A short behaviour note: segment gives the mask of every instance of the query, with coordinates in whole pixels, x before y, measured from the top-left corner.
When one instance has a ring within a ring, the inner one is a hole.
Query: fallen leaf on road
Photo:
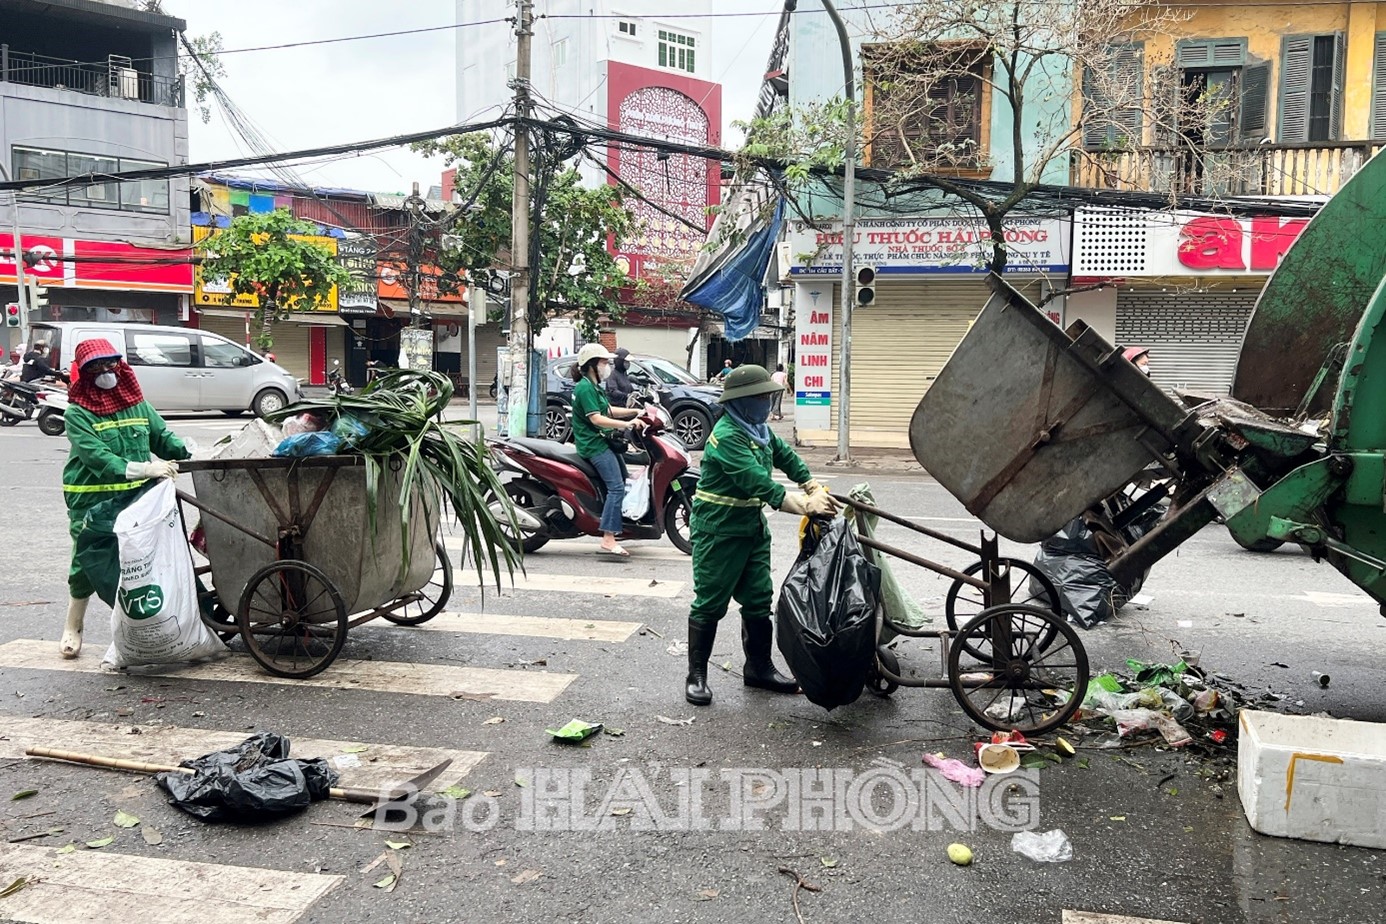
[[[820,857],[820,862],[824,868],[835,868],[838,864],[838,860],[833,857]]]
[[[1114,816],[1110,816],[1108,820],[1115,822],[1126,822],[1126,815],[1116,815]]]
[[[374,888],[392,891],[394,886],[397,881],[397,877],[393,874],[390,874],[381,879],[374,884]]]
[[[141,826],[141,833],[144,840],[148,845],[155,846],[162,844],[163,840],[162,834],[158,830],[145,826]]]
[[[72,853],[76,851],[76,844],[70,843],[56,850],[56,854],[60,855]]]
[[[613,808],[610,814],[614,816],[624,816],[630,814],[632,810],[630,807],[621,807],[617,808]]]
[[[26,789],[15,793],[11,798],[11,801],[19,801],[33,796],[37,794],[39,790],[33,789]]]
[[[712,889],[705,889],[699,891],[695,900],[700,901],[708,901],[719,897],[720,893],[718,890]]]
[[[594,629],[596,624],[592,623],[587,623],[589,624],[585,624],[583,628],[588,629]]]
[[[500,796],[502,792],[495,790],[489,790],[484,792],[484,795],[488,797],[495,798]]]
[[[489,718],[482,723],[484,725],[497,725],[505,722],[505,718],[500,716]]]
[[[343,753],[348,754],[357,754],[365,752],[369,749],[369,745],[361,744],[349,746],[343,749]]]
[[[86,846],[91,849],[101,849],[113,843],[115,838],[112,836],[108,836],[103,838],[86,842]]]
[[[399,850],[408,849],[413,846],[411,843],[402,841],[394,841],[386,840],[385,845],[393,850]]]
[[[527,781],[521,778],[517,775],[514,779],[514,782],[517,787],[525,788],[528,785]]]
[[[28,878],[20,877],[13,881],[2,890],[0,890],[0,898],[4,898],[12,895],[20,891],[28,885]]]
[[[657,721],[663,724],[674,726],[687,726],[694,724],[694,717],[689,717],[685,719],[676,719],[661,715],[655,715]]]
[[[453,785],[442,791],[440,794],[446,797],[459,800],[467,797],[471,794],[471,790],[465,788],[459,785]]]
[[[132,828],[140,825],[140,819],[132,814],[126,812],[122,810],[118,810],[114,818],[114,823],[117,827],[126,828]]]
[[[603,730],[604,734],[614,737],[620,737],[624,736],[625,732],[623,729],[604,727]]]
[[[510,880],[513,884],[520,885],[538,879],[542,875],[540,870],[534,869],[526,869],[514,877]]]

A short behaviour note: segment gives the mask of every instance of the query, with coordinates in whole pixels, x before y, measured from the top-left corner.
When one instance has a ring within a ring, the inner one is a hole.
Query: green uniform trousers
[[[703,624],[715,624],[726,614],[729,603],[733,599],[740,605],[742,618],[746,620],[770,619],[774,593],[771,566],[771,540],[768,524],[763,523],[758,534],[747,536],[729,536],[708,532],[696,531],[692,533],[694,600],[690,612],[690,620]]]

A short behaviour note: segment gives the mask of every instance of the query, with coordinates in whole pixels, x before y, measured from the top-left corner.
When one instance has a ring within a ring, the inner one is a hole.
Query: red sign
[[[1250,220],[1203,216],[1190,221],[1181,228],[1177,255],[1181,265],[1197,271],[1273,271],[1299,234],[1308,223],[1308,219],[1282,219],[1275,217],[1258,217]],[[1250,247],[1246,246],[1248,236]]]
[[[419,269],[419,293],[421,301],[432,302],[466,303],[466,282],[458,282],[456,291],[447,294],[439,292],[439,282],[445,272],[438,267],[422,264]],[[403,263],[380,262],[377,269],[378,279],[377,291],[380,297],[407,301],[409,294],[406,274],[408,269]]]
[[[93,241],[24,234],[21,240],[30,261],[25,267],[25,277],[47,286],[138,291],[191,292],[193,288],[192,252],[190,248],[162,249],[141,247],[119,242]],[[0,282],[16,282],[13,235],[0,233]]]

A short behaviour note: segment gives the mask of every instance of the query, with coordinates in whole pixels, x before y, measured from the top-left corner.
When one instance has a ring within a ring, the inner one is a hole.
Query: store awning
[[[429,302],[421,305],[421,309],[426,319],[431,318],[435,320],[451,322],[465,321],[468,315],[468,310],[465,304],[449,302]],[[401,321],[408,321],[410,317],[408,300],[380,298],[379,303]]]

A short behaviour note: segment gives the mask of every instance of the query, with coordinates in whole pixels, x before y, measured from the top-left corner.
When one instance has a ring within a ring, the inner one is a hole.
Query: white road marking
[[[1290,598],[1292,599],[1305,600],[1317,606],[1331,608],[1361,606],[1376,606],[1375,602],[1364,593],[1345,594],[1307,591],[1302,594]]]
[[[599,540],[562,540],[547,544],[541,550],[525,557],[528,563],[535,564],[551,560],[579,558],[595,558],[599,544]],[[632,541],[621,543],[631,555],[630,562],[661,561],[691,563],[691,557],[668,544],[650,541]],[[463,540],[445,537],[445,545],[450,551],[461,552],[466,549]]]
[[[1180,924],[1182,923],[1158,919],[1140,918],[1124,915],[1113,915],[1088,912],[1064,910],[1062,914],[1062,924]]]
[[[509,590],[604,595],[622,597],[644,597],[673,599],[681,593],[686,583],[679,581],[654,581],[644,578],[607,577],[595,575],[544,574],[531,572],[527,575],[516,573],[512,584],[508,576],[502,574],[500,589],[504,592]],[[472,569],[459,568],[455,574],[455,581],[458,586],[477,587],[484,585],[487,591],[494,591],[496,587],[493,577],[488,574],[483,582]],[[613,568],[619,568],[626,564],[639,563],[633,554],[629,562],[601,562]]]
[[[161,924],[198,924],[211,920],[221,924],[291,924],[343,880],[344,876],[285,872],[246,867],[125,855],[104,850],[80,849],[62,856],[55,848],[0,844],[0,880],[7,884],[23,876],[29,885],[2,900],[4,918],[33,924],[66,924],[83,921],[155,921]],[[120,841],[133,835],[134,831],[121,833]]]
[[[91,721],[6,717],[4,735],[0,740],[0,759],[23,758],[26,747],[47,747],[152,763],[173,764],[241,743],[250,733],[154,725],[111,725]],[[340,775],[340,785],[346,787],[379,788],[396,785],[450,758],[453,764],[425,788],[437,792],[457,783],[487,757],[487,752],[291,737],[291,756],[304,759],[327,758]]]
[[[129,676],[167,677],[203,681],[262,683],[448,697],[458,693],[489,694],[496,699],[545,703],[552,702],[576,679],[578,675],[542,671],[489,669],[400,662],[339,659],[320,674],[303,680],[276,677],[265,672],[248,655],[236,653],[212,662],[176,667],[131,669]],[[61,660],[52,641],[19,639],[0,646],[0,667],[99,673],[99,656],[86,656],[73,660]]]
[[[490,613],[443,612],[424,624],[413,628],[456,632],[518,636],[567,640],[586,640],[612,642],[624,642],[639,629],[642,624],[635,622],[507,615]]]

